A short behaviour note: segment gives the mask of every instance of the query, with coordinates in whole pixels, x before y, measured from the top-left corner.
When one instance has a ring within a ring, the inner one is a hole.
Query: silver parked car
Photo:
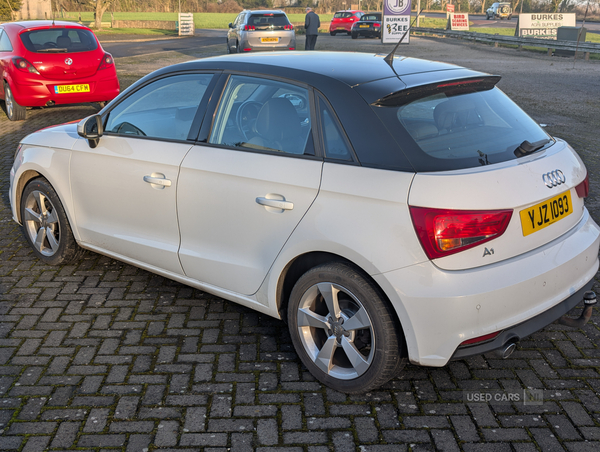
[[[260,10],[256,11],[248,10],[244,10],[239,14],[234,22],[229,24],[229,29],[227,39],[227,49],[228,53],[238,53],[247,52],[255,50],[295,50],[296,46],[296,40],[294,28],[284,11],[278,10]]]

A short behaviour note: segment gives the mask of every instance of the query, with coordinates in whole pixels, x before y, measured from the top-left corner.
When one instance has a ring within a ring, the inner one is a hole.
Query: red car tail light
[[[112,57],[109,53],[105,53],[97,70],[101,70],[106,69],[113,66],[114,62],[113,58]]]
[[[581,198],[587,198],[589,194],[589,176],[587,173],[585,178],[581,183],[576,186],[576,191],[577,195]]]
[[[290,25],[285,25],[284,28],[284,30],[292,30],[294,29],[293,25],[289,24]]]
[[[474,338],[464,341],[460,344],[458,345],[461,346],[470,345],[482,342],[488,341],[495,338],[495,337],[499,335],[500,331],[499,331],[492,333]]]
[[[379,23],[374,23],[373,26],[375,27],[379,27],[382,25]]]
[[[255,26],[251,25],[245,25],[244,28],[245,31],[254,31],[256,30]]]
[[[38,70],[30,63],[25,59],[21,57],[13,57],[12,61],[14,65],[19,71],[29,73],[39,74]]]
[[[512,216],[513,210],[475,211],[470,211],[446,209],[436,209],[410,206],[410,211],[414,226],[422,246],[429,259],[434,259],[457,253],[482,244],[500,236],[504,233]]]

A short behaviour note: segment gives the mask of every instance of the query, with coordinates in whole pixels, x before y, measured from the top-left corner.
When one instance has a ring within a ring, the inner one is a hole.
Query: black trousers
[[[318,35],[306,35],[305,48],[305,50],[314,50]]]

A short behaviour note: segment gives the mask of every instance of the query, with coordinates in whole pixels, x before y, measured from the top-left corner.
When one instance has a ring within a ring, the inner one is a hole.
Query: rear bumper
[[[502,331],[494,340],[484,343],[476,345],[459,347],[451,358],[452,360],[465,358],[471,356],[484,354],[501,348],[506,344],[510,342],[516,342],[542,329],[548,325],[554,322],[581,303],[583,299],[584,293],[592,288],[594,280],[592,279],[578,291],[565,300],[542,313],[526,321]]]
[[[109,101],[115,98],[120,92],[119,82],[115,71],[103,73],[102,71],[94,76],[71,81],[67,80],[48,80],[44,79],[25,81],[13,80],[12,84],[14,97],[17,103],[26,107],[39,107],[47,105],[49,101],[59,105],[93,102]],[[86,84],[90,86],[90,92],[59,94],[55,93],[54,87],[58,85],[68,85],[75,84],[79,85]],[[98,76],[99,73],[102,77]]]
[[[430,366],[443,366],[451,359],[486,352],[502,346],[512,333],[520,339],[551,323],[582,300],[583,291],[587,290],[598,269],[598,251],[600,240],[600,230],[586,210],[579,223],[566,234],[543,246],[519,256],[489,265],[467,270],[442,270],[429,261],[402,269],[374,276],[391,300],[404,329],[410,361],[416,364]],[[503,330],[496,341],[467,348],[459,348],[461,342]]]

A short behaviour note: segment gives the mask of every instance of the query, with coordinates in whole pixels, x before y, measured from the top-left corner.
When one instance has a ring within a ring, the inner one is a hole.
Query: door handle
[[[278,209],[287,210],[293,210],[293,204],[292,202],[273,199],[269,199],[264,197],[257,197],[256,202],[261,205]]]
[[[161,177],[157,177],[147,175],[143,177],[143,180],[148,183],[158,185],[164,187],[170,187],[172,183],[171,180],[167,179],[163,176]]]

